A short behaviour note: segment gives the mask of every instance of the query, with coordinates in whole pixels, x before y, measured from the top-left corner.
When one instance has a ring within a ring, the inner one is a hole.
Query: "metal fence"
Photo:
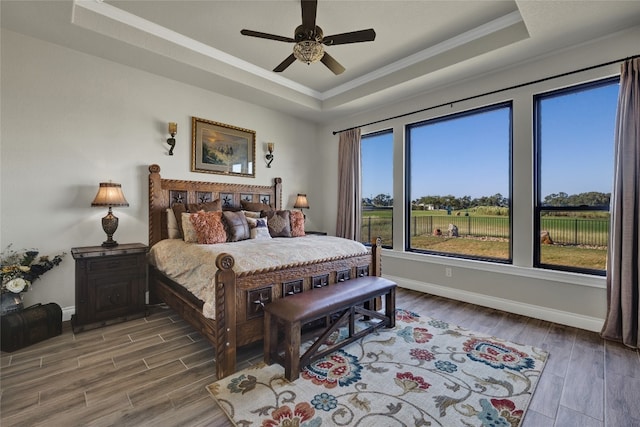
[[[392,246],[392,217],[364,217],[361,226],[361,241],[364,243],[371,243],[373,238],[381,237],[383,247],[384,246]]]
[[[509,217],[454,216],[433,215],[435,216],[411,216],[410,232],[412,236],[431,234],[438,229],[443,235],[447,235],[449,230],[449,223],[457,227],[459,236],[510,238]],[[541,229],[548,232],[554,243],[568,245],[607,246],[609,234],[609,220],[601,218],[592,219],[576,218],[543,218],[541,222]],[[361,236],[363,242],[370,242],[373,236],[382,236],[383,245],[391,245],[392,237],[392,217],[363,216]]]
[[[549,232],[549,234],[554,243],[573,245],[599,246],[603,247],[608,245],[609,233],[609,219],[603,219],[562,218],[545,218],[543,217],[541,221],[541,229]]]

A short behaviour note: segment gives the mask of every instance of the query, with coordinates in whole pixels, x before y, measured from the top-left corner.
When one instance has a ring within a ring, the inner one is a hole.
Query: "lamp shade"
[[[112,207],[116,206],[127,207],[130,205],[125,198],[121,188],[121,184],[114,183],[108,182],[110,183],[100,183],[98,191],[91,205],[92,206],[103,206]]]
[[[298,193],[297,196],[294,206],[294,208],[301,208],[299,209],[305,208],[309,209],[309,205],[306,194],[302,194]]]

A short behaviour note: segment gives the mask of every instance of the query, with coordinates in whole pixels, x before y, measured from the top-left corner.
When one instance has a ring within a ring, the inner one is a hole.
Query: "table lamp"
[[[113,235],[117,229],[118,225],[118,218],[112,214],[112,207],[128,207],[129,205],[123,194],[120,184],[109,182],[107,183],[99,183],[99,189],[91,205],[101,207],[108,206],[108,214],[102,218],[102,226],[104,231],[107,235],[107,240],[102,243],[102,247],[113,247],[119,244],[113,239]]]
[[[294,208],[299,208],[303,213],[303,217],[307,218],[302,209],[309,209],[309,205],[308,200],[306,194],[297,193],[297,197],[294,206]]]

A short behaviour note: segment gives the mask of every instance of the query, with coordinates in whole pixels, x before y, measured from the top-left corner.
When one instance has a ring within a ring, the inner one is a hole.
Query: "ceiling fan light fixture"
[[[293,48],[293,53],[296,59],[307,64],[314,63],[320,61],[324,55],[324,50],[323,45],[319,41],[313,40],[303,40],[295,44]]]
[[[316,24],[317,0],[300,0],[302,15],[302,24],[296,27],[293,38],[245,29],[241,30],[242,35],[289,43],[294,43],[293,52],[274,68],[273,72],[282,72],[297,60],[307,64],[315,63],[320,61],[332,72],[337,76],[345,71],[344,67],[328,53],[324,51],[324,45],[329,46],[366,42],[375,40],[376,33],[372,28],[363,30],[340,33],[325,37],[321,27]]]

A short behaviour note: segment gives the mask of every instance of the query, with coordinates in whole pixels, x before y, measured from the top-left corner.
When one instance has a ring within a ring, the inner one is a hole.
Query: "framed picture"
[[[255,177],[255,156],[256,132],[254,131],[195,117],[192,117],[192,171],[199,172],[242,176]]]

